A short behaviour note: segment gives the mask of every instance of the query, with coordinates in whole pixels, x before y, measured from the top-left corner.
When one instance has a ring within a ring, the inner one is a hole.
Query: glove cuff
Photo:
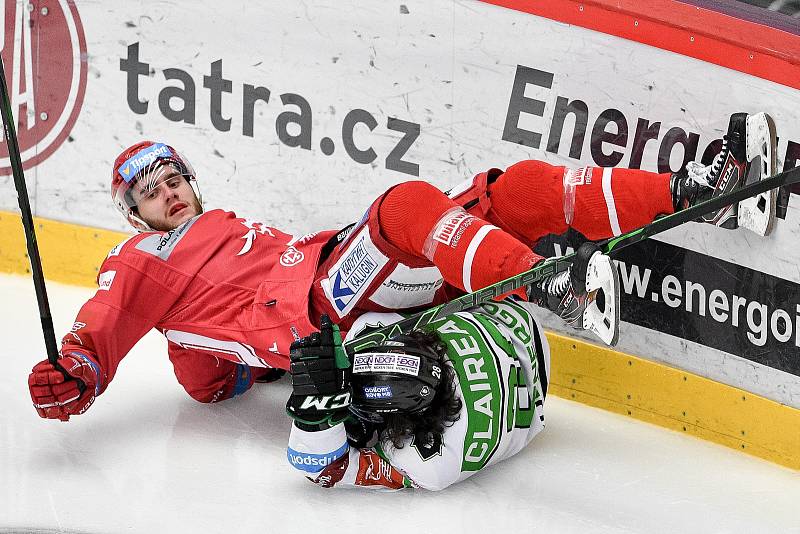
[[[311,414],[299,414],[292,411],[287,405],[286,413],[290,417],[297,423],[311,427],[315,427],[330,428],[344,422],[350,418],[350,414],[349,410],[341,410],[331,413],[321,413],[316,417],[312,417]]]
[[[320,423],[314,424],[306,423],[300,420],[294,419],[294,426],[301,430],[308,432],[317,432],[325,430],[332,428],[332,425],[327,421]]]
[[[70,349],[61,353],[61,359],[71,359],[76,362],[77,366],[72,369],[65,369],[69,375],[83,382],[86,386],[94,388],[94,396],[100,395],[105,387],[105,383],[100,365],[92,354],[88,351],[77,349]]]

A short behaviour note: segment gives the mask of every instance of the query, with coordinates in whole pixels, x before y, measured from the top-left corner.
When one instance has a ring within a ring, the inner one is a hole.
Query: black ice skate
[[[719,195],[728,193],[749,183],[775,174],[775,150],[776,140],[774,123],[770,117],[764,113],[748,116],[745,112],[731,115],[728,131],[723,140],[722,150],[708,167],[691,161],[683,170],[672,175],[671,186],[674,207],[676,212]],[[774,224],[777,195],[777,189],[742,202],[722,208],[704,216],[698,220],[728,229],[735,229],[742,226],[762,236],[768,235]],[[758,165],[754,163],[757,157],[761,160]]]

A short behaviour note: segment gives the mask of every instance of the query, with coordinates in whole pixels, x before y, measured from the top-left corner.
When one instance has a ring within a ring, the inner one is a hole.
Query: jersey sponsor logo
[[[371,206],[369,207],[358,221],[349,225],[341,230],[336,236],[337,246],[341,249],[356,235],[358,234],[357,230],[360,230],[368,219],[371,211]]]
[[[359,456],[359,464],[358,471],[355,478],[355,485],[360,486],[383,486],[392,489],[400,489],[406,486],[407,480],[405,476],[396,469],[387,461],[379,456],[375,451],[367,449],[361,449]]]
[[[331,268],[328,272],[328,278],[322,282],[323,290],[340,317],[344,316],[356,305],[360,298],[379,274],[381,269],[388,263],[389,259],[379,251],[369,237],[368,229],[364,228],[352,241],[344,251],[341,257]]]
[[[403,264],[398,264],[369,298],[370,301],[389,309],[407,308],[427,305],[433,302],[437,292],[444,283],[440,271],[435,267],[412,268]]]
[[[117,271],[107,271],[102,273],[98,277],[98,290],[109,291],[111,288]]]
[[[322,470],[349,452],[349,445],[345,442],[339,449],[325,454],[315,454],[297,451],[291,448],[287,448],[287,458],[290,464],[296,468],[305,472],[316,473]]]
[[[153,233],[140,241],[135,248],[141,251],[157,257],[165,261],[169,259],[170,255],[192,226],[202,215],[201,214],[180,225],[176,228],[165,233]]]
[[[70,333],[75,333],[79,330],[87,326],[86,323],[80,322],[74,322],[70,330]]]
[[[319,232],[314,232],[312,233],[306,234],[297,239],[294,243],[298,244],[299,245],[303,245],[311,241],[314,237],[318,235]]]
[[[75,2],[54,2],[8,1],[3,3],[2,59],[5,66],[10,96],[10,108],[17,120],[15,125],[23,168],[27,170],[47,159],[68,139],[81,111],[87,84],[88,67],[86,41],[82,24]],[[11,166],[6,142],[0,145],[0,175],[11,175]]]
[[[304,259],[304,254],[300,251],[295,248],[290,246],[280,257],[279,261],[282,266],[286,267],[290,267],[300,264]]]
[[[364,397],[367,399],[388,399],[393,397],[393,395],[391,386],[384,385],[382,386],[365,386],[363,389]]]
[[[401,292],[415,292],[435,290],[442,286],[444,280],[439,280],[432,282],[416,283],[404,283],[390,279],[383,282],[382,286],[388,288]]]
[[[583,167],[578,169],[568,168],[565,169],[563,180],[565,187],[567,186],[588,185],[592,183],[592,167]]]
[[[140,151],[123,163],[119,168],[118,173],[127,184],[135,177],[137,173],[157,160],[173,156],[172,152],[167,146],[162,143],[155,143],[145,149]]]
[[[135,236],[132,236],[127,238],[123,241],[110,250],[110,251],[107,256],[107,258],[118,256],[121,252],[122,249],[127,242]]]
[[[83,345],[82,339],[80,337],[78,333],[79,330],[87,326],[86,323],[80,322],[74,322],[73,325],[68,333],[62,340],[62,346],[70,342],[68,338],[72,338],[78,345]]]
[[[474,222],[475,217],[462,210],[459,210],[441,219],[433,231],[433,239],[438,242],[451,247],[455,248],[460,240],[461,236],[468,226]]]
[[[358,233],[357,230],[360,230],[368,219],[371,211],[371,205],[364,213],[359,220],[342,229],[336,236],[337,245],[340,249],[346,246],[347,243]]]
[[[356,228],[356,224],[351,224],[344,228],[338,233],[335,238],[336,242],[340,244],[344,242],[351,234],[354,229]]]
[[[161,251],[164,247],[168,245],[170,240],[175,233],[175,230],[171,230],[166,233],[162,235],[158,245],[157,244],[156,250]]]
[[[341,288],[342,282],[346,283],[348,289],[352,292],[358,291],[370,279],[370,275],[375,272],[378,266],[377,262],[371,257],[363,243],[356,246],[351,254],[340,267],[336,277],[337,281],[336,286]],[[345,294],[342,290],[339,294]]]
[[[415,376],[419,375],[420,363],[420,358],[417,356],[401,354],[370,353],[355,355],[352,370],[353,373],[393,372]]]

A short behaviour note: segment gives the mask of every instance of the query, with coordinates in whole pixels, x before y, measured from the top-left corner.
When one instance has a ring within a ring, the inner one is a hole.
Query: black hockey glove
[[[291,371],[293,391],[286,405],[287,414],[295,420],[297,426],[304,430],[321,430],[336,425],[348,418],[351,398],[350,381],[350,363],[342,345],[342,341],[338,326],[332,324],[328,315],[322,315],[320,331],[294,342],[290,348]]]

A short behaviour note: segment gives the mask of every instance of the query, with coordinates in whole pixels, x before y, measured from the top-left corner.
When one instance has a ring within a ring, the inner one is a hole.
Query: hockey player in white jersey
[[[293,393],[287,404],[287,412],[294,420],[288,448],[288,461],[301,473],[323,487],[363,487],[391,489],[414,487],[438,490],[465,479],[484,468],[516,454],[544,428],[544,405],[550,373],[550,356],[548,342],[534,315],[537,305],[512,297],[451,315],[428,325],[425,330],[394,337],[382,345],[353,354],[351,363],[344,352],[337,328],[324,316],[320,332],[294,343],[291,358]],[[605,280],[602,299],[594,299],[589,309],[603,301],[607,307],[616,306],[619,288],[615,269],[607,257],[588,246],[582,247],[571,272],[573,286],[586,285],[588,271]],[[348,335],[348,341],[367,326],[388,325],[400,319],[400,315],[371,313],[359,318]],[[609,315],[589,310],[583,320],[607,320]],[[610,317],[618,324],[618,314]]]

